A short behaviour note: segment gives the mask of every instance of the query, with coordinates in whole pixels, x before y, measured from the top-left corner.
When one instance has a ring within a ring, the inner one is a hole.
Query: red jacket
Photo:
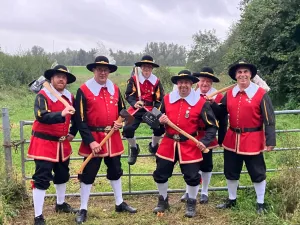
[[[169,119],[176,125],[186,132],[190,134],[196,133],[200,125],[201,118],[206,118],[208,124],[216,127],[214,116],[205,111],[203,113],[203,107],[206,102],[202,97],[194,106],[189,105],[185,99],[181,99],[171,104],[169,99],[170,95],[169,94],[164,97],[163,106],[164,110]],[[185,164],[198,162],[203,160],[202,153],[193,141],[189,140],[181,142],[178,142],[170,138],[165,135],[162,140],[157,152],[156,155],[161,158],[175,162],[175,153],[176,145],[178,148],[179,160],[180,164]],[[179,133],[167,125],[166,126],[166,133],[172,135]],[[215,136],[216,128],[215,129],[212,136]],[[188,117],[186,116],[188,112]],[[208,143],[211,141],[209,139]]]
[[[40,118],[46,114],[51,115],[49,114],[55,115],[52,119],[52,121],[49,120],[50,124],[39,122],[38,119],[34,121],[32,129],[33,132],[39,132],[48,135],[59,137],[66,136],[68,135],[71,118],[70,114],[64,118],[59,114],[66,107],[59,101],[53,102],[42,89],[38,94],[36,99],[35,106],[35,110],[38,118]],[[28,151],[28,157],[40,160],[44,160],[54,162],[59,162],[59,153],[61,149],[62,161],[66,161],[70,156],[72,151],[70,143],[66,140],[62,142],[46,140],[35,136],[31,136],[30,144]],[[57,123],[51,123],[54,121],[54,117],[58,119]],[[65,100],[72,104],[66,97]],[[72,97],[74,101],[74,97],[72,96]]]
[[[232,89],[227,92],[227,110],[229,114],[229,119],[230,127],[235,128],[257,128],[263,126],[263,117],[261,111],[260,105],[263,97],[266,92],[263,88],[258,88],[258,89],[254,96],[250,100],[247,96],[245,92],[240,92],[233,98]],[[248,155],[256,155],[263,151],[265,146],[265,136],[263,128],[259,131],[241,133],[237,133],[228,128],[223,144],[223,145],[226,150],[237,152],[237,154]]]
[[[119,88],[114,84],[114,96],[110,95],[106,88],[102,88],[98,96],[95,96],[88,88],[84,83],[80,88],[82,95],[78,97],[83,99],[77,99],[76,102],[80,101],[79,109],[80,115],[80,121],[76,120],[83,139],[84,139],[82,132],[80,123],[86,123],[90,127],[106,127],[108,126],[113,127],[114,122],[118,119],[119,114],[119,110],[118,106],[120,97],[119,94]],[[124,149],[119,130],[114,132],[110,139],[103,145],[101,150],[97,156],[101,157],[105,157],[107,156],[111,157],[115,156],[120,155],[124,152]],[[79,155],[88,156],[92,152],[88,144],[83,141],[80,146],[79,151]],[[107,133],[103,132],[99,132],[87,130],[92,133],[92,138],[99,143],[103,140]]]

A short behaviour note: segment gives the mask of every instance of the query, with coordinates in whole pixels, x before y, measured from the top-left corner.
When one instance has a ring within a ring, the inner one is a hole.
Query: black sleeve
[[[275,115],[271,100],[268,95],[269,94],[265,93],[260,104],[260,108],[262,112],[263,120],[265,127],[266,146],[276,146],[276,142],[275,125]]]
[[[222,145],[224,139],[227,131],[228,125],[228,116],[226,106],[226,94],[222,99],[220,103],[221,104],[219,104],[215,102],[212,103],[211,106],[218,122],[219,127],[218,130],[218,144],[221,145]],[[225,112],[224,110],[225,108]]]
[[[200,118],[199,118],[200,120],[201,118],[205,125],[205,135],[199,140],[206,146],[208,146],[212,140],[216,137],[216,134],[218,127],[216,119],[212,109],[209,103],[207,102],[206,102],[203,107],[201,111]]]
[[[78,113],[79,112],[75,111],[75,114],[74,113],[71,117],[71,126],[69,132],[69,133],[75,137],[78,131],[78,129],[76,123],[76,115],[74,115]],[[76,105],[75,100],[74,98],[73,100],[73,105],[74,109],[76,108],[75,105]]]
[[[87,122],[87,117],[86,108],[87,104],[86,99],[81,89],[79,88],[77,91],[75,104],[75,108],[77,113],[75,113],[75,121],[78,129],[82,138],[82,140],[84,143],[84,144],[88,145],[94,141],[95,141],[94,137],[93,137],[91,132],[88,127]]]
[[[127,82],[127,87],[125,93],[125,98],[128,103],[133,107],[134,107],[134,106],[137,101],[136,98],[137,100],[137,91],[134,81],[133,77],[131,77]]]
[[[120,91],[120,88],[119,90],[119,94],[118,107],[118,111],[119,113],[122,109],[126,109],[125,103]]]
[[[154,107],[159,108],[159,105],[160,107],[162,101],[165,94],[164,95],[164,90],[161,82],[159,81],[157,86],[156,87],[154,91]]]
[[[211,108],[212,108],[215,115],[218,120],[223,117],[227,116],[228,112],[227,111],[227,94],[226,92],[224,96],[221,100],[219,104],[215,102],[212,105],[211,103]]]
[[[165,108],[164,100],[162,98],[162,100],[158,108],[161,112],[162,114],[165,113],[166,113]]]
[[[42,123],[47,124],[51,124],[64,123],[66,118],[61,115],[61,111],[55,112],[50,112],[52,111],[48,109],[48,104],[46,99],[42,94],[38,94],[36,97],[34,107],[34,112],[36,120]]]

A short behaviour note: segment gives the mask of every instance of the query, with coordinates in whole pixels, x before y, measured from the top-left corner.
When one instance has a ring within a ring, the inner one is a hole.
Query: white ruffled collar
[[[200,97],[201,93],[203,95],[209,95],[217,91],[214,87],[210,87],[212,88],[206,93],[202,93],[199,87],[196,91],[196,92]],[[216,95],[212,97],[214,98],[212,99],[215,99],[217,95]]]
[[[256,93],[259,88],[259,86],[252,82],[250,82],[250,85],[244,90],[248,98],[251,98],[249,99],[253,98],[253,97]],[[233,97],[237,97],[236,96],[240,90],[240,89],[238,85],[237,85],[232,89],[232,93]]]
[[[153,74],[151,73],[150,77],[147,79],[145,79],[144,75],[143,77],[141,70],[138,75],[139,79],[139,81],[142,85],[145,81],[146,80],[151,81],[149,82],[153,85],[155,85],[155,82],[156,84],[158,78]]]
[[[100,85],[94,78],[92,78],[85,82],[85,83],[87,87],[94,95],[94,96],[98,96],[100,92],[102,87],[107,87],[107,89],[110,95],[114,95],[114,93],[115,91],[113,82],[111,80],[107,79],[106,83],[104,85]]]
[[[50,86],[54,91],[55,92],[60,96],[65,96],[70,102],[72,105],[72,94],[66,89],[64,89],[62,93],[58,92],[52,85],[51,83]],[[45,87],[42,89],[46,94],[53,102],[57,102],[58,100],[55,96],[51,94],[49,90],[48,91]]]
[[[189,95],[188,96],[183,98],[183,99],[185,99],[187,103],[191,106],[195,106],[197,102],[198,102],[200,98],[200,94],[197,94],[195,90],[192,89]],[[177,90],[175,90],[171,92],[169,96],[171,97],[169,97],[170,99],[170,103],[172,104],[181,99],[182,99],[182,98],[179,94],[179,91]]]

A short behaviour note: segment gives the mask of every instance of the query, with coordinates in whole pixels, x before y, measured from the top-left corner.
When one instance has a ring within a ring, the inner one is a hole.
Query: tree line
[[[241,12],[241,19],[231,26],[227,40],[221,41],[217,36],[215,30],[201,30],[195,33],[192,37],[193,43],[189,51],[183,46],[174,43],[168,44],[164,42],[151,42],[147,44],[142,52],[138,53],[131,51],[117,51],[107,50],[104,45],[100,43],[94,48],[87,51],[82,49],[76,50],[67,49],[63,51],[54,53],[48,53],[41,47],[33,45],[32,49],[21,56],[13,56],[7,55],[0,51],[0,84],[9,83],[14,84],[18,83],[23,84],[29,80],[31,76],[29,70],[35,70],[35,77],[38,70],[40,74],[46,69],[55,61],[61,64],[83,66],[94,61],[95,56],[100,54],[109,55],[112,60],[118,65],[123,66],[133,65],[133,63],[140,60],[143,54],[149,54],[153,56],[157,63],[164,66],[184,66],[192,71],[198,71],[204,66],[211,66],[215,71],[216,75],[223,73],[227,74],[228,66],[240,58],[245,58],[257,66],[263,77],[267,82],[271,88],[270,94],[273,100],[276,105],[285,105],[286,108],[294,108],[299,106],[300,98],[300,9],[300,0],[241,0],[239,5]],[[20,57],[25,57],[26,60],[20,60]],[[34,64],[35,69],[31,68]]]

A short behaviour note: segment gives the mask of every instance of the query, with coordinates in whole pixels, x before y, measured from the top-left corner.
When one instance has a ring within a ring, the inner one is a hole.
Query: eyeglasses
[[[101,68],[97,67],[96,66],[95,71],[102,73],[102,72],[107,73],[109,72],[109,69],[107,68]]]

